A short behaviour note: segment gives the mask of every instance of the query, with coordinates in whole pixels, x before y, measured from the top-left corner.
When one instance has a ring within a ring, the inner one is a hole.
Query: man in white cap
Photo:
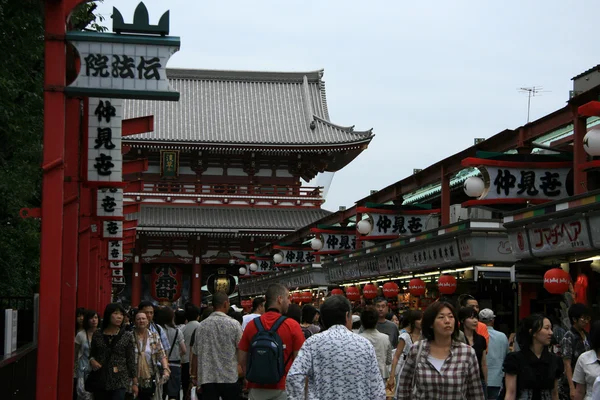
[[[495,317],[494,313],[491,309],[487,308],[480,311],[479,316],[479,320],[486,325],[489,335],[489,342],[487,354],[488,379],[487,384],[487,396],[488,400],[495,400],[498,396],[502,385],[503,369],[502,369],[505,357],[509,350],[508,340],[505,334],[497,331],[493,328]]]

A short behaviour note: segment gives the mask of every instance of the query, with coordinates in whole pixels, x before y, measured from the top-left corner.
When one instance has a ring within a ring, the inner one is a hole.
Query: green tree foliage
[[[41,174],[43,125],[44,30],[43,0],[0,0],[0,53],[3,59],[0,63],[0,296],[21,296],[30,295],[39,281],[39,267],[40,221],[33,219],[20,219],[19,210],[24,207],[33,208],[41,206]],[[102,21],[94,16],[95,4],[89,3],[83,5],[75,12],[71,28],[101,30],[105,29],[97,24]]]

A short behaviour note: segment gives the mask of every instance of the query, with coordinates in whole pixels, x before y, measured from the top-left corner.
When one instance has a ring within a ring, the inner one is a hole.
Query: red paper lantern
[[[152,269],[151,280],[151,294],[154,299],[161,303],[171,303],[177,301],[180,297],[182,293],[182,288],[183,276],[181,268],[168,264],[155,267]]]
[[[560,268],[554,268],[547,271],[544,276],[544,287],[549,293],[554,294],[562,294],[566,293],[569,289],[569,285],[571,281],[569,273]]]
[[[308,303],[312,302],[313,298],[312,293],[313,292],[307,291],[301,293],[301,301],[304,303]]]
[[[396,283],[392,282],[388,282],[383,285],[383,295],[387,298],[394,298],[398,296],[399,291],[399,287]]]
[[[302,300],[302,296],[300,292],[294,292],[292,295],[291,301],[294,303],[300,303]]]
[[[441,275],[438,281],[438,287],[440,294],[451,295],[456,291],[457,287],[457,281],[455,277],[451,275],[443,274],[445,275]]]
[[[377,295],[377,288],[374,284],[370,283],[369,283],[364,286],[363,291],[363,295],[365,299],[373,299],[378,296]]]
[[[426,285],[424,281],[418,278],[414,278],[409,281],[408,289],[410,294],[414,296],[420,296],[425,294],[426,290]]]
[[[339,289],[340,288],[336,288],[331,291],[332,296],[333,295],[344,295],[344,294],[343,290]]]
[[[360,300],[360,292],[358,288],[354,286],[351,286],[346,288],[346,297],[351,301],[356,301]]]

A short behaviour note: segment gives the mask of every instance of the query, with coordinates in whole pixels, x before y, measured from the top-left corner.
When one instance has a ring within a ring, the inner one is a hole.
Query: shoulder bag
[[[415,364],[415,369],[414,369],[411,381],[411,398],[416,398],[418,392],[416,382],[417,384],[417,372],[420,362],[421,354],[423,346],[424,340],[420,340],[422,341],[419,341],[419,345],[416,357]]]
[[[110,363],[112,358],[112,353],[113,349],[116,344],[121,338],[124,331],[122,328],[117,335],[108,346],[108,355],[105,360],[101,368],[97,370],[90,371],[85,381],[85,386],[84,384],[85,391],[93,393],[102,391],[106,390],[106,387],[108,379],[108,371],[110,367]],[[91,346],[90,351],[91,353]]]

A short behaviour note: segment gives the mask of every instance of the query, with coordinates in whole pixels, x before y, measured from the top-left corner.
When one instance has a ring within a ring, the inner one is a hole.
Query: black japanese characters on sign
[[[532,168],[528,169],[506,168],[479,167],[487,170],[491,182],[491,186],[484,198],[489,199],[512,198],[540,198],[555,199],[567,196],[567,190],[566,179],[569,172],[568,168],[548,169]]]
[[[111,261],[121,261],[123,258],[123,242],[120,240],[110,240],[108,243],[108,260]]]
[[[377,260],[378,267],[381,274],[385,274],[393,272],[400,272],[402,269],[402,262],[400,252],[396,252],[394,253],[390,253],[379,256]]]
[[[336,282],[343,281],[344,279],[344,267],[342,266],[338,266],[334,267],[330,267],[328,270],[329,278],[331,282]]]
[[[106,100],[107,101],[100,100],[93,114],[98,117],[98,122],[100,122],[104,119],[109,124],[111,117],[116,117],[116,108],[112,105],[110,101]]]
[[[405,251],[401,253],[401,264],[403,269],[412,269],[427,266],[438,266],[459,261],[459,251],[455,241],[446,241],[421,247],[411,251]]]
[[[284,253],[284,260],[279,264],[309,264],[315,262],[315,256],[310,251],[296,250],[286,250],[282,253]]]
[[[166,265],[155,268],[153,276],[156,276],[154,283],[155,297],[162,299],[173,299],[176,295],[178,291],[178,287],[179,283],[177,279],[177,270],[174,266],[170,265]]]
[[[96,162],[93,167],[97,170],[98,175],[103,176],[108,176],[112,174],[112,169],[116,166],[112,161],[112,156],[107,155],[101,152],[99,156],[95,158]]]
[[[116,78],[124,78],[152,80],[159,80],[161,79],[159,70],[162,66],[158,57],[147,58],[143,56],[138,57],[126,55],[112,55],[112,62],[109,68],[109,56],[97,53],[88,55],[84,58],[85,64],[85,75],[88,76],[107,78],[111,75]],[[133,70],[137,68],[137,76]]]
[[[344,264],[343,266],[344,278],[347,279],[355,279],[360,277],[361,276],[359,267],[358,262],[354,261],[350,261],[350,262]]]
[[[377,258],[371,257],[367,259],[359,260],[358,263],[361,278],[362,277],[367,277],[374,276],[378,275],[379,271],[379,264]]]
[[[370,213],[374,223],[373,231],[368,236],[410,235],[412,235],[421,233],[425,228],[430,217],[430,215],[409,215],[411,214],[400,215],[382,214]]]
[[[116,222],[112,221],[108,221],[107,224],[107,232],[112,235],[116,234],[118,231],[118,226]]]
[[[122,99],[89,98],[88,129],[88,181],[108,181],[112,182],[121,181],[122,173],[121,134],[122,110]]]
[[[263,260],[259,261],[256,261],[256,262],[258,266],[257,272],[277,272],[279,269],[275,267],[275,263],[272,261]]]
[[[354,250],[356,246],[356,235],[340,234],[322,234],[323,238],[324,248],[320,251],[343,251]]]

